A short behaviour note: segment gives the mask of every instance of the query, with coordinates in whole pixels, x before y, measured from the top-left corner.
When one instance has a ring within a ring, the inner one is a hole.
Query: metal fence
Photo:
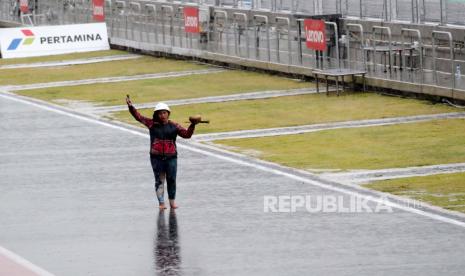
[[[336,0],[318,1],[292,1],[280,0],[243,3],[247,1],[161,1],[105,0],[105,15],[110,37],[113,43],[137,49],[201,56],[212,54],[246,61],[287,66],[297,68],[316,68],[325,69],[338,67],[336,52],[340,53],[341,67],[368,71],[368,76],[419,84],[427,84],[465,90],[465,83],[461,77],[461,68],[465,68],[462,50],[456,51],[456,41],[450,36],[442,34],[427,34],[434,41],[426,41],[425,36],[415,29],[407,29],[388,37],[385,32],[392,33],[388,26],[364,30],[360,26],[346,26],[337,36],[333,33],[329,33],[328,52],[321,53],[308,49],[305,44],[305,35],[299,13],[291,13],[292,9],[308,10],[310,14],[329,13],[341,13],[347,17],[355,15],[362,9],[363,17],[371,17],[392,19],[392,14],[382,12],[387,9],[366,8],[365,1],[340,1]],[[88,0],[39,0],[38,5],[34,7],[30,22],[38,25],[92,22],[92,2]],[[198,34],[191,34],[184,31],[183,7],[190,4],[200,7],[201,28],[202,32]],[[18,21],[27,19],[20,16],[14,1],[0,0],[0,20]],[[396,1],[396,6],[390,6],[395,1],[379,0],[372,0],[370,5],[385,7],[392,11],[396,8],[400,11],[404,10],[400,4],[412,1]],[[396,18],[411,16],[404,12],[396,12]],[[339,49],[335,49],[336,39],[340,39]],[[215,4],[215,6],[197,4],[197,2]],[[430,4],[431,0],[417,1]],[[281,11],[288,8],[288,12]],[[261,4],[267,2],[268,6]]]
[[[313,15],[330,14],[340,14],[346,17],[365,19],[376,19],[386,21],[402,21],[418,23],[428,22],[444,24],[465,25],[465,0],[184,0],[178,1],[166,0],[161,2],[169,4],[188,4],[207,5],[219,7],[225,7],[249,9],[287,13],[297,13]],[[39,0],[35,1],[31,1],[30,7],[35,13],[47,16],[48,22],[61,16],[61,14],[68,13],[77,7],[90,4],[90,0]],[[13,20],[20,20],[13,15],[19,15],[19,5],[17,0],[2,0],[0,6],[0,13],[3,18],[9,18]],[[37,8],[33,3],[37,2]],[[65,16],[64,20],[70,20]],[[60,10],[56,10],[59,6]]]

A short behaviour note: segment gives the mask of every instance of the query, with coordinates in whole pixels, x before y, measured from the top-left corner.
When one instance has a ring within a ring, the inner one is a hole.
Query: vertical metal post
[[[348,0],[345,0],[345,9],[346,13],[345,16],[347,17],[349,14],[349,5]]]
[[[128,30],[127,25],[126,5],[125,1],[122,1],[121,0],[114,2],[118,5],[119,3],[119,5],[122,9],[122,16],[125,21],[125,30],[122,31],[125,33],[125,39],[128,39],[128,35],[127,30]],[[118,24],[118,27],[121,28],[121,24]],[[120,21],[119,19],[118,21]]]
[[[415,21],[414,6],[414,1],[416,0],[411,0],[411,23],[414,23]]]
[[[140,3],[136,2],[130,2],[129,5],[130,9],[131,21],[131,36],[132,40],[135,40],[135,29],[133,25],[137,21],[134,19],[138,18],[138,23],[136,24],[140,26],[142,25],[140,21],[141,7]],[[139,37],[142,42],[142,32],[140,27],[139,29]],[[133,8],[137,9],[137,13],[135,12]]]
[[[387,0],[383,0],[383,17],[384,21],[387,21]]]
[[[363,9],[362,8],[363,4],[363,0],[358,1],[360,2],[360,8],[359,6],[360,15],[360,19],[363,19]]]
[[[339,41],[338,34],[338,28],[336,23],[334,22],[326,22],[325,20],[325,24],[329,25],[334,27],[335,33],[336,56],[337,58],[338,66],[339,70],[341,68],[339,52],[339,44],[338,39]]]
[[[391,74],[392,70],[392,64],[391,60],[392,56],[392,37],[391,28],[386,26],[373,26],[373,34],[375,34],[375,30],[379,29],[380,30],[386,30],[388,33],[388,42],[389,60],[389,71]],[[373,58],[375,62],[376,48],[376,43],[374,43],[374,50],[373,48],[374,54]],[[375,66],[376,68],[376,63]]]
[[[146,10],[148,12],[151,10],[153,10],[154,20],[154,29],[155,43],[158,44],[158,40],[157,21],[157,13],[156,15],[157,9],[155,4],[145,4]],[[147,31],[147,42],[150,42],[150,32]],[[147,27],[148,25],[149,15],[147,15],[146,19]]]
[[[451,77],[451,82],[452,88],[455,88],[456,84],[455,75],[454,76],[455,62],[452,34],[450,32],[442,31],[433,31],[432,34],[433,59],[433,67],[436,85],[438,82],[437,76],[436,61],[436,46],[435,44],[436,36],[442,34],[442,35],[446,35],[448,37],[449,45],[449,50],[451,65],[451,73],[450,71]]]
[[[420,0],[422,1],[422,5],[423,13],[421,17],[421,20],[419,20],[423,23],[426,19],[426,9],[425,0]]]
[[[236,56],[240,56],[240,54],[238,50],[238,36],[239,28],[238,24],[236,20],[236,13],[234,13],[233,16],[233,23],[234,29],[235,27],[233,34],[234,32],[234,48],[235,54]]]
[[[234,21],[236,16],[240,16],[243,17],[245,25],[246,30],[245,34],[246,42],[246,50],[247,58],[250,58],[249,47],[249,39],[248,32],[249,28],[248,17],[246,13],[233,13]],[[238,47],[238,40],[237,35],[238,29],[236,26],[235,36],[236,35],[235,40],[236,50]],[[239,44],[239,48],[240,49],[240,46]],[[241,51],[239,50],[239,52]],[[236,53],[237,55],[237,52]]]
[[[173,22],[174,12],[173,6],[163,5],[162,5],[161,9],[162,7],[163,23],[163,43],[165,44],[165,30],[164,21],[164,11],[165,9],[170,11],[170,34],[171,46],[174,46]]]
[[[226,30],[224,29],[228,24],[228,15],[226,11],[222,10],[215,10],[214,13],[214,20],[215,24],[217,22],[216,18],[217,20],[216,14],[222,14],[224,17],[225,24],[224,25],[223,30]],[[225,32],[226,40],[226,54],[229,55],[228,38],[227,32]],[[215,25],[214,26],[215,28]],[[220,41],[219,42],[220,44]]]
[[[363,66],[364,64],[364,70],[367,70],[366,60],[365,56],[364,47],[364,30],[362,25],[360,24],[349,23],[346,25],[348,30],[351,27],[355,27],[359,29],[360,35],[360,48],[362,56]],[[349,57],[348,59],[349,63],[350,63]]]
[[[416,23],[419,23],[421,21],[420,16],[421,18],[420,7],[420,0],[413,0],[416,1],[416,11],[417,19]]]
[[[114,17],[112,4],[111,0],[105,0],[104,2],[106,6],[106,7],[109,7],[109,11],[108,12],[108,8],[105,8],[106,9],[106,13],[110,15],[109,17],[109,21],[108,19],[106,20],[110,22],[109,23],[110,33],[110,39],[113,35],[113,17]]]
[[[420,30],[416,29],[401,28],[403,29],[401,29],[402,53],[404,53],[401,58],[402,58],[402,63],[405,67],[406,66],[406,62],[405,55],[404,50],[405,52],[405,33],[414,33],[416,34],[419,41],[419,58],[420,66],[419,64],[420,74],[420,81],[422,85],[424,80],[423,71],[423,47],[422,36]],[[412,55],[410,58],[412,59]]]
[[[303,19],[298,19],[297,22],[297,34],[298,46],[298,50],[299,56],[298,54],[299,60],[300,65],[303,65],[302,48],[301,35],[301,31],[302,27],[301,26],[301,22],[303,22]]]
[[[268,16],[264,15],[254,15],[253,17],[254,19],[259,18],[263,19],[265,22],[266,27],[267,43],[267,55],[268,61],[271,61],[271,53],[270,42],[269,27],[269,23]],[[254,21],[255,23],[255,20]]]
[[[292,63],[292,56],[291,37],[291,33],[290,35],[291,26],[290,19],[286,17],[276,17],[275,19],[277,22],[282,21],[287,22],[288,30],[288,64],[291,65]],[[277,42],[278,44],[277,51],[278,63],[279,61],[279,36],[277,36]],[[277,27],[276,29],[278,29]]]
[[[444,9],[444,5],[445,7],[444,2],[445,2],[444,0],[440,0],[440,23],[441,25],[445,25],[446,24],[446,20],[444,12],[445,12]]]
[[[183,37],[183,33],[181,31],[182,27],[180,26],[178,27],[179,33],[178,31],[179,37],[180,47],[183,48],[183,41],[182,43]],[[182,16],[184,8],[182,7],[178,7],[178,13],[179,11],[181,15],[184,19],[184,17]],[[187,45],[187,39],[186,41],[186,47]],[[188,33],[183,32],[186,34]]]

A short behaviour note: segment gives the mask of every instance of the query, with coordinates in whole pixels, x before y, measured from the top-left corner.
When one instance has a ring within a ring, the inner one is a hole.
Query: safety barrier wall
[[[367,9],[363,1],[340,1],[336,0],[318,1],[305,1],[307,6],[302,5],[303,1],[249,1],[245,6],[243,1],[151,1],[105,0],[105,16],[112,44],[141,50],[163,52],[224,61],[243,65],[307,75],[314,69],[325,69],[339,67],[335,54],[335,31],[329,31],[328,50],[322,55],[306,48],[304,31],[301,18],[318,15],[326,11],[331,14],[341,12],[344,16],[339,25],[339,50],[342,68],[366,70],[369,78],[380,80],[389,80],[401,83],[465,91],[465,82],[460,73],[465,69],[464,54],[464,31],[457,27],[451,28],[444,25],[442,29],[450,32],[450,36],[443,34],[433,35],[433,28],[406,22],[391,22],[393,14],[388,14],[387,21],[351,18],[361,5],[363,17],[386,17],[386,14],[369,14],[374,8]],[[10,1],[0,0],[0,20],[13,21],[22,21],[26,24],[33,23],[37,25],[93,22],[92,13],[92,2],[87,0],[49,0],[39,1],[29,17],[30,21],[19,15]],[[186,33],[184,29],[183,7],[196,5],[200,10],[201,26],[202,32],[198,34]],[[372,5],[379,5],[391,8],[394,1],[372,0]],[[300,8],[310,14],[288,12]],[[400,4],[410,2],[397,0],[394,7],[400,8]],[[390,45],[397,49],[380,51]],[[397,18],[408,14],[396,13]],[[428,3],[433,1],[422,0],[418,3]],[[391,37],[387,37],[387,29],[391,32]],[[325,19],[335,20],[334,16]],[[378,25],[384,25],[381,30]],[[415,29],[407,31],[403,29]]]

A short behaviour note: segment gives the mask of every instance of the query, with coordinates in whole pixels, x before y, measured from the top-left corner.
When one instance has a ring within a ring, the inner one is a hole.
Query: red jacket
[[[191,124],[187,130],[180,125],[170,120],[165,124],[157,122],[152,119],[142,116],[132,105],[128,108],[130,112],[135,119],[145,125],[149,129],[150,133],[150,151],[151,155],[162,157],[177,157],[176,138],[178,135],[183,138],[189,139],[194,133],[195,125]]]

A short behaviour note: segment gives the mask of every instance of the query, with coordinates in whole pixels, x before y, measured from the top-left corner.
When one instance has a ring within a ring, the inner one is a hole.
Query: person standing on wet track
[[[150,135],[150,156],[151,164],[155,178],[155,190],[159,204],[160,210],[166,209],[164,198],[164,179],[166,179],[170,208],[175,209],[178,207],[175,202],[176,190],[177,156],[176,140],[177,136],[188,139],[193,135],[196,124],[200,122],[194,119],[190,119],[191,123],[187,129],[169,119],[171,110],[167,104],[163,103],[158,103],[155,108],[152,119],[143,116],[135,109],[128,95],[126,101],[130,113],[135,119],[143,124],[149,129]]]

